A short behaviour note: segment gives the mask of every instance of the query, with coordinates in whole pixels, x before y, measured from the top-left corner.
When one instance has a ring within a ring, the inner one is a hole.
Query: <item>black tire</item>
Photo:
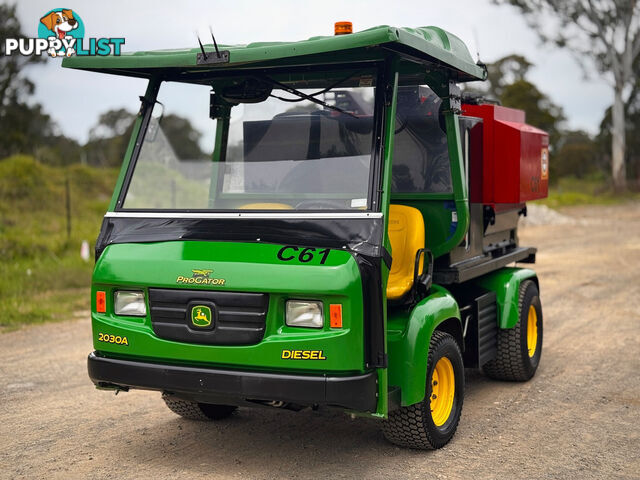
[[[461,416],[464,396],[464,369],[461,351],[455,339],[449,334],[439,331],[435,331],[432,336],[429,349],[427,368],[427,377],[425,398],[422,402],[409,406],[400,408],[389,413],[389,418],[383,424],[382,430],[385,437],[390,442],[400,446],[416,449],[439,449],[448,443],[455,433]],[[432,381],[434,368],[438,361],[445,356],[449,360],[453,369],[455,390],[452,407],[448,417],[444,424],[437,426],[434,421],[431,410],[431,398],[433,391]]]
[[[484,365],[483,369],[486,375],[495,379],[509,381],[527,381],[533,377],[539,364],[541,357],[543,337],[543,322],[542,309],[537,286],[532,280],[526,280],[521,283],[519,293],[519,321],[512,329],[500,329],[498,333],[496,358]],[[529,326],[528,317],[531,306],[535,309],[537,320],[537,339],[534,352],[530,357],[527,338]]]
[[[206,421],[211,420],[220,420],[228,417],[238,408],[234,406],[201,403],[179,399],[170,394],[163,393],[162,398],[167,406],[171,411],[184,418],[192,420]]]

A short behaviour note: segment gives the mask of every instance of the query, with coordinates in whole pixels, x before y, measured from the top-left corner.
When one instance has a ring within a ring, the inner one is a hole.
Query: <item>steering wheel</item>
[[[302,209],[300,210],[308,209],[306,210],[319,209],[343,209],[347,208],[344,201],[332,200],[319,200],[314,199],[310,200],[304,200],[295,205],[295,210]]]

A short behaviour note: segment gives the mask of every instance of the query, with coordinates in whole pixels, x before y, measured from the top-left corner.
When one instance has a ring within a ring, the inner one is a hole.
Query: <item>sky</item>
[[[156,0],[94,2],[77,0],[64,4],[41,0],[21,0],[18,4],[18,14],[25,35],[37,37],[39,18],[53,8],[70,8],[79,14],[84,22],[87,37],[125,37],[124,51],[151,50],[197,46],[196,31],[204,39],[209,39],[208,30],[211,25],[219,44],[242,44],[258,41],[295,41],[318,35],[332,35],[335,21],[350,20],[356,31],[379,25],[387,25],[412,27],[434,25],[454,33],[464,41],[475,59],[478,51],[483,62],[490,62],[512,53],[523,54],[533,65],[528,78],[564,110],[568,128],[597,133],[604,110],[612,103],[612,91],[605,79],[595,73],[587,76],[571,53],[541,44],[536,35],[512,7],[494,5],[488,0],[451,0],[445,2],[402,0],[389,1],[369,0],[327,0],[312,2],[293,0],[248,1],[185,0],[181,2]],[[139,96],[144,94],[146,81],[117,76],[63,69],[59,59],[48,58],[44,65],[30,66],[26,73],[36,85],[34,101],[41,103],[56,122],[64,134],[81,142],[87,141],[90,128],[95,125],[100,114],[110,109],[125,108],[133,112],[139,109]]]

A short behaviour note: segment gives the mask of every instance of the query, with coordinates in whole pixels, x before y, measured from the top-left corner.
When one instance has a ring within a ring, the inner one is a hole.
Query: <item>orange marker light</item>
[[[103,291],[97,291],[96,294],[96,311],[99,313],[106,313],[106,293]]]
[[[335,23],[334,30],[334,34],[336,35],[351,34],[353,31],[352,22],[346,21],[340,21]]]
[[[330,304],[330,328],[342,328],[342,304]]]

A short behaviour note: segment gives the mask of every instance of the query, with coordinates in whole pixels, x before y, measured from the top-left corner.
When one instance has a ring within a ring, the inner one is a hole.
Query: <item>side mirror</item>
[[[145,137],[145,142],[155,142],[158,132],[160,128],[160,123],[164,115],[164,105],[160,102],[156,100],[153,109]]]

